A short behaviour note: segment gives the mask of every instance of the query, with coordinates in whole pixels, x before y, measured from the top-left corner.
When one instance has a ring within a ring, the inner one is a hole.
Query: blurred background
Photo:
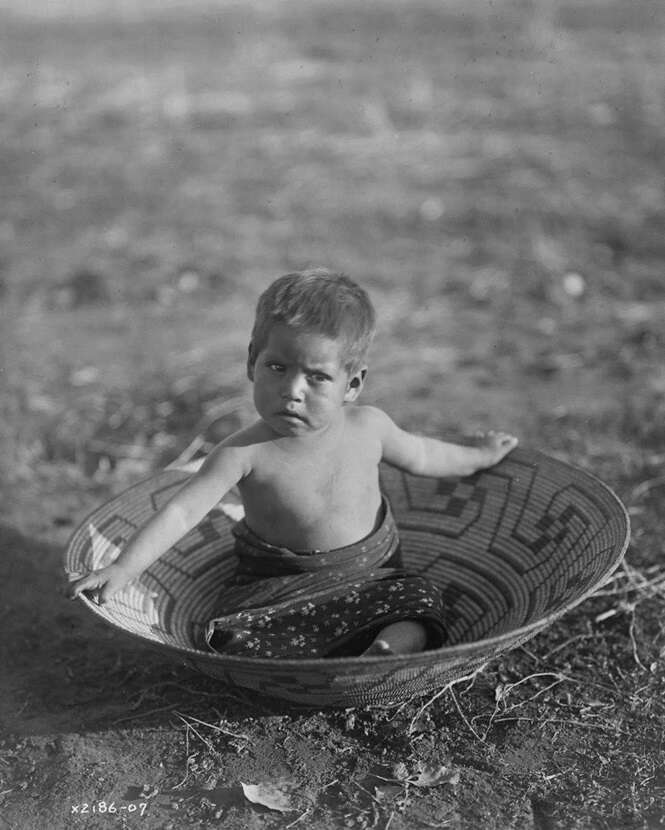
[[[0,394],[1,519],[22,530],[64,538],[86,508],[180,455],[199,434],[198,449],[253,417],[243,362],[256,298],[273,278],[288,271],[318,264],[345,271],[371,291],[381,319],[364,400],[383,406],[405,427],[445,436],[494,427],[516,432],[523,442],[585,466],[618,485],[655,476],[665,460],[665,6],[661,0],[446,0],[274,0],[162,2],[0,0]]]

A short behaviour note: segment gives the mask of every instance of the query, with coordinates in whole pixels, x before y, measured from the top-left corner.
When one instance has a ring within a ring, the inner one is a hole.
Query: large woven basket
[[[411,571],[426,575],[442,589],[446,600],[449,643],[443,648],[407,656],[285,660],[226,656],[208,652],[201,636],[222,584],[235,571],[231,517],[216,507],[197,528],[102,608],[83,596],[82,601],[96,615],[129,635],[156,646],[225,683],[303,704],[346,706],[395,703],[416,693],[432,691],[481,667],[485,662],[525,642],[594,592],[618,566],[628,544],[629,518],[617,496],[596,477],[537,452],[519,448],[495,467],[465,479],[436,480],[409,476],[387,467],[382,469],[382,485],[390,500],[400,529],[405,566]],[[74,533],[65,555],[65,569],[71,575],[108,564],[135,530],[176,491],[188,473],[171,469],[136,485],[95,510]]]

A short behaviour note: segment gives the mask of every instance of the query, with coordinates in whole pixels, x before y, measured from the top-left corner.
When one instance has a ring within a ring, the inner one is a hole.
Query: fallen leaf
[[[459,781],[460,775],[457,769],[443,765],[438,767],[431,765],[423,765],[420,765],[420,771],[417,778],[410,778],[409,782],[418,787],[424,788],[438,786],[445,784],[449,784],[455,786]]]
[[[294,809],[291,799],[291,793],[297,784],[288,778],[271,783],[267,782],[256,784],[247,784],[240,782],[245,796],[250,802],[262,805],[272,810],[283,812],[288,812]]]
[[[396,779],[403,781],[409,779],[409,772],[407,767],[403,762],[399,762],[394,765],[392,769],[392,773]]]

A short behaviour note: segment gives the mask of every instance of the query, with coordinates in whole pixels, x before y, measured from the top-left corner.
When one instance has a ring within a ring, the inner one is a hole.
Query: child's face
[[[254,401],[258,414],[277,434],[296,436],[305,435],[327,428],[340,416],[343,404],[356,398],[362,386],[364,370],[352,375],[341,365],[340,342],[320,334],[295,330],[283,324],[276,324],[270,331],[265,347],[258,353],[253,367]]]

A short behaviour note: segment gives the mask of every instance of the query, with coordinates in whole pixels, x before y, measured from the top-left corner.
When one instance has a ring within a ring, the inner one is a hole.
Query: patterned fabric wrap
[[[233,528],[239,565],[233,584],[223,590],[219,599],[220,615],[207,623],[206,642],[212,650],[225,654],[262,657],[303,658],[360,655],[384,626],[402,620],[417,620],[427,628],[429,648],[438,648],[447,638],[442,624],[443,606],[441,592],[431,580],[402,570],[398,533],[388,501],[384,499],[384,514],[380,527],[367,537],[354,544],[325,552],[300,552],[268,544],[253,533],[242,520]]]

